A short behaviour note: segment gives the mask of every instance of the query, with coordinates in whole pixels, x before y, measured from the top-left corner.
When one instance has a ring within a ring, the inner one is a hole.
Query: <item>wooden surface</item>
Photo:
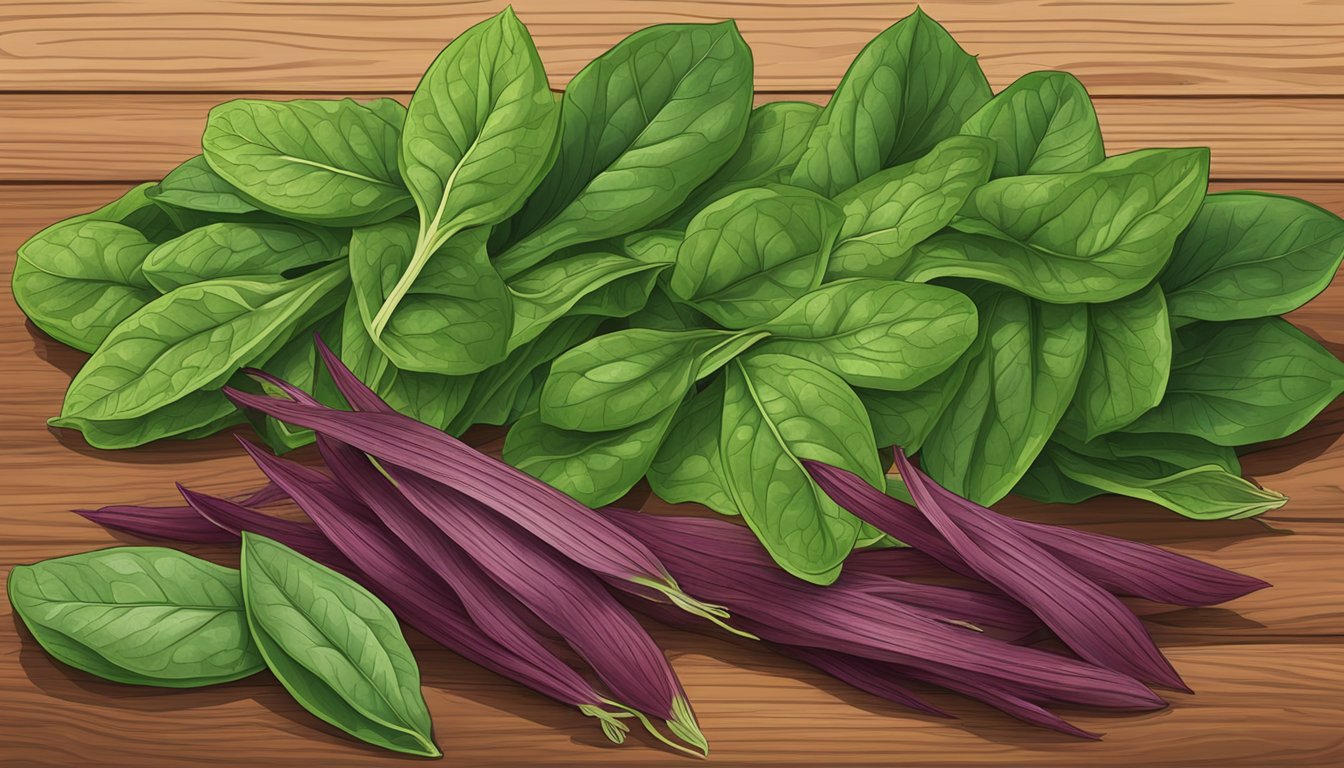
[[[1135,717],[1067,711],[1081,726],[1106,733],[1102,743],[1084,743],[1033,729],[954,696],[931,697],[961,718],[948,722],[916,715],[841,686],[799,665],[729,642],[659,630],[712,745],[712,763],[725,765],[1334,766],[1344,761],[1344,407],[1338,402],[1301,433],[1245,457],[1247,472],[1292,500],[1260,520],[1196,523],[1137,502],[1112,499],[1070,508],[1005,502],[1012,513],[1150,541],[1267,579],[1276,586],[1225,607],[1152,614],[1148,626],[1197,694],[1172,696],[1169,710]],[[424,66],[447,39],[501,3],[399,2],[10,2],[0,5],[0,278],[7,286],[16,246],[34,230],[112,198],[132,182],[153,178],[191,154],[209,105],[240,94],[408,95]],[[1096,96],[1109,150],[1188,143],[1213,147],[1215,188],[1255,188],[1298,195],[1341,214],[1344,208],[1344,4],[1334,0],[1090,3],[1053,0],[924,2],[981,61],[997,89],[1031,69],[1064,68],[1077,73]],[[299,710],[267,675],[197,692],[141,690],[100,682],[49,661],[5,606],[0,614],[0,766],[369,765],[407,762],[351,743]],[[12,565],[122,542],[66,510],[114,502],[170,502],[174,480],[215,492],[239,491],[257,482],[228,436],[113,453],[92,451],[76,435],[45,427],[82,356],[33,331],[5,292],[0,301],[0,473],[0,575]],[[514,4],[536,38],[557,89],[584,62],[630,31],[651,23],[736,18],[755,53],[760,97],[822,99],[864,41],[911,8],[887,2],[528,2]],[[644,740],[611,748],[587,719],[413,637],[439,742],[454,765],[691,765]],[[1344,279],[1293,318],[1344,355]],[[226,549],[195,548],[228,563]]]

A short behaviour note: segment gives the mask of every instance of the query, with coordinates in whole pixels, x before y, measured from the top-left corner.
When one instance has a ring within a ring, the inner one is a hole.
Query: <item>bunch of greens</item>
[[[884,468],[876,447],[899,444],[946,488],[986,505],[1014,490],[1044,500],[1073,501],[1108,492],[1148,499],[1195,518],[1247,516],[1280,506],[1285,498],[1242,479],[1234,448],[1295,432],[1344,390],[1341,361],[1280,318],[1327,286],[1344,256],[1344,222],[1299,199],[1245,192],[1207,195],[1208,151],[1154,148],[1106,158],[1094,110],[1082,84],[1064,72],[1033,72],[993,95],[977,61],[921,11],[888,28],[861,51],[825,107],[786,101],[752,107],[752,55],[732,24],[652,26],[627,38],[579,72],[557,103],[526,30],[508,10],[460,35],[433,62],[406,109],[392,101],[232,101],[211,110],[199,157],[104,208],[43,230],[21,249],[14,294],[36,326],[94,355],[73,381],[59,420],[102,448],[207,434],[242,417],[219,391],[245,365],[259,366],[335,404],[331,383],[316,374],[308,330],[332,342],[347,365],[399,411],[456,434],[477,423],[512,424],[504,452],[509,462],[592,506],[616,500],[645,475],[659,496],[741,515],[781,566],[810,582],[831,582],[852,549],[883,539],[819,490],[802,462],[832,463],[882,487]],[[257,428],[276,449],[311,441],[311,433],[257,417]]]

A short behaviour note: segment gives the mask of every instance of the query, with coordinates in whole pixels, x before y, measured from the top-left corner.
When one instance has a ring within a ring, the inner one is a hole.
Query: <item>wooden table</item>
[[[1276,587],[1221,608],[1175,611],[1150,619],[1152,632],[1197,695],[1173,695],[1170,709],[1137,717],[1066,712],[1083,727],[1107,734],[1102,743],[1085,743],[1033,729],[956,696],[934,697],[962,719],[947,722],[917,715],[846,688],[793,663],[726,642],[660,631],[712,744],[712,762],[727,765],[1206,765],[1227,766],[1344,765],[1344,444],[1344,405],[1338,402],[1299,435],[1246,457],[1246,471],[1292,500],[1260,520],[1196,523],[1136,502],[1112,500],[1065,509],[1008,501],[1011,512],[1154,542],[1269,580]],[[340,3],[144,0],[99,3],[7,0],[0,9],[0,263],[6,285],[18,243],[43,225],[111,199],[134,182],[156,178],[193,153],[208,106],[239,95],[333,94],[406,96],[443,42],[502,4],[356,0]],[[981,61],[996,89],[1034,69],[1063,68],[1078,74],[1094,94],[1111,153],[1142,146],[1211,145],[1215,189],[1252,187],[1292,194],[1344,213],[1344,4],[1337,0],[1224,0],[1218,4],[985,0],[923,3]],[[133,689],[96,680],[50,661],[11,615],[0,619],[0,764],[97,766],[280,765],[368,766],[399,760],[344,740],[301,711],[268,675],[196,692]],[[118,539],[66,511],[113,502],[169,502],[175,479],[216,493],[241,490],[256,481],[229,436],[105,454],[87,448],[77,435],[45,427],[82,357],[27,326],[7,291],[0,300],[0,472],[0,567],[117,544]],[[759,97],[823,100],[862,43],[910,8],[886,2],[518,1],[515,6],[534,34],[557,89],[585,62],[624,35],[649,23],[736,18],[755,54]],[[690,764],[644,740],[611,748],[586,718],[479,669],[415,636],[439,743],[454,765]],[[1293,318],[1344,355],[1344,280]],[[232,552],[194,549],[229,562]]]

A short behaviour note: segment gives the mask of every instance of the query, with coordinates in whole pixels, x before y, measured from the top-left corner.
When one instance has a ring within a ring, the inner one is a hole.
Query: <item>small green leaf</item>
[[[1101,133],[1093,105],[1083,85],[1071,74],[1059,71],[1038,71],[1020,77],[979,109],[961,128],[961,134],[991,138],[997,147],[992,178],[1082,171],[1099,164],[1105,157]]]
[[[394,751],[431,757],[442,755],[432,739],[430,717],[421,692],[419,670],[395,617],[387,606],[355,582],[267,538],[244,531],[241,561],[242,583],[248,625],[268,667],[300,705],[319,718],[361,740]]]
[[[247,629],[238,572],[173,550],[156,547],[119,547],[46,560],[33,565],[15,565],[8,578],[9,599],[14,610],[45,650],[59,661],[108,680],[128,684],[183,688],[210,685],[243,678],[260,671],[264,665]]]
[[[728,489],[720,446],[725,376],[715,376],[704,389],[693,395],[677,413],[647,473],[651,489],[662,499],[670,503],[699,503],[725,515],[738,515],[739,511]]]
[[[902,391],[890,391],[857,387],[856,392],[863,403],[872,423],[878,446],[899,446],[908,454],[913,454],[921,448],[941,417],[957,396],[962,382],[973,359],[971,353],[964,353],[948,369],[918,386]]]
[[[945,287],[871,279],[851,279],[825,285],[800,298],[762,328],[772,334],[760,351],[784,353],[807,359],[830,370],[854,386],[903,391],[916,387],[950,367],[975,339],[977,315],[975,305],[961,293]]]
[[[212,169],[203,155],[196,155],[169,172],[162,181],[147,190],[147,195],[155,201],[185,209],[209,213],[230,214],[248,214],[259,210],[232,185]]]
[[[288,273],[335,260],[343,256],[343,246],[330,231],[321,228],[279,223],[247,223],[223,222],[197,228],[154,248],[144,262],[143,269],[146,279],[160,291],[166,293],[180,286],[211,279],[233,277],[247,278],[284,277]]]
[[[513,329],[508,344],[510,352],[535,338],[559,318],[567,314],[580,314],[623,318],[643,308],[658,274],[669,265],[640,261],[609,253],[585,253],[549,260],[508,280],[514,314]]]
[[[820,285],[842,220],[838,206],[806,190],[779,185],[742,190],[719,200],[697,214],[688,227],[669,281],[672,292],[727,328],[747,328],[770,319],[808,291]]]

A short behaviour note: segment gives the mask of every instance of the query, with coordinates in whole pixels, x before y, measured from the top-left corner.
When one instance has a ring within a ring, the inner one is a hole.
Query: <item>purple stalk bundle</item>
[[[76,513],[104,527],[143,537],[171,539],[175,541],[199,543],[233,543],[236,537],[205,519],[189,506],[160,507],[127,505],[110,505],[94,510],[72,510]],[[285,499],[284,494],[272,484],[267,484],[237,503],[247,507],[261,507]]]

